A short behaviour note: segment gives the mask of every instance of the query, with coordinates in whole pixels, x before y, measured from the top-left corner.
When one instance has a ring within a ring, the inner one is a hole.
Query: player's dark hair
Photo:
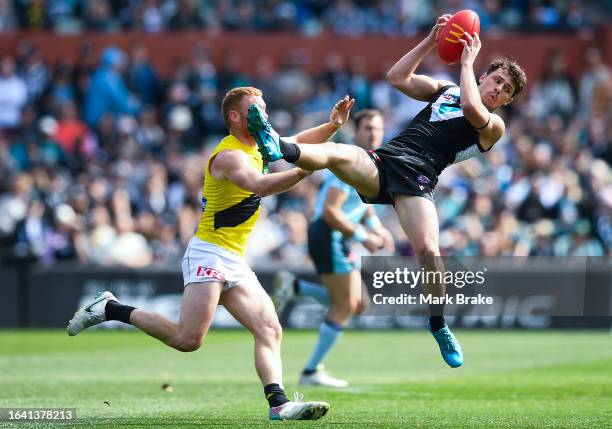
[[[383,113],[378,110],[374,109],[362,109],[355,114],[354,119],[355,124],[355,128],[358,129],[360,125],[362,120],[371,118],[376,116],[380,116],[383,117]]]
[[[251,95],[258,96],[262,96],[262,91],[256,88],[252,87],[237,87],[228,91],[224,97],[221,105],[222,115],[225,124],[228,129],[230,128],[229,117],[229,111],[236,109],[244,96]]]
[[[512,97],[518,94],[523,90],[527,83],[527,76],[525,72],[519,64],[514,59],[510,58],[500,58],[493,61],[490,65],[487,71],[487,75],[489,75],[496,70],[501,69],[509,73],[510,76],[513,81],[515,88]]]

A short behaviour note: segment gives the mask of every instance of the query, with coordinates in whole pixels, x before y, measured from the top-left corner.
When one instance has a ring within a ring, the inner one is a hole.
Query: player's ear
[[[487,77],[487,73],[485,72],[483,72],[479,79],[479,83],[483,83],[481,82]]]
[[[506,106],[513,102],[514,99],[511,97],[508,102],[507,102],[503,105]]]
[[[230,110],[228,115],[230,120],[230,122],[239,122],[241,117],[240,112],[239,112],[236,110]]]

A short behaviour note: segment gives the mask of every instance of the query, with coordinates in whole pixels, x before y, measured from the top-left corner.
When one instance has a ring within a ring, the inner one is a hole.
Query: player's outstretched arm
[[[285,192],[306,177],[312,173],[300,168],[293,168],[287,171],[267,174],[265,175],[252,166],[246,153],[239,150],[226,150],[218,153],[215,158],[211,166],[213,176],[219,179],[224,178],[229,180],[239,187],[262,197],[274,194]]]
[[[349,98],[348,94],[346,96],[337,102],[332,109],[329,122],[303,131],[294,136],[284,139],[287,141],[299,143],[319,143],[329,141],[332,137],[348,120],[350,112],[356,100]]]
[[[410,97],[422,101],[430,101],[431,97],[441,88],[446,85],[452,84],[452,82],[434,79],[428,76],[415,74],[415,70],[428,53],[436,46],[438,36],[441,30],[446,24],[451,16],[450,14],[445,14],[437,18],[436,24],[433,27],[428,36],[409,52],[402,57],[388,72],[386,77],[388,82],[394,87]]]
[[[502,137],[505,127],[503,120],[497,115],[489,111],[483,103],[477,86],[473,66],[475,60],[481,47],[481,43],[477,32],[473,37],[466,31],[465,38],[460,40],[464,47],[461,59],[460,97],[463,113],[466,119],[479,131],[481,143],[486,150]]]

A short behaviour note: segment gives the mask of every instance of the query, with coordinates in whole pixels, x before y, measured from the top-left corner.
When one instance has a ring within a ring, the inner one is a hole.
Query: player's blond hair
[[[237,87],[228,91],[224,97],[222,101],[221,107],[223,119],[225,124],[228,129],[230,128],[229,115],[230,110],[234,110],[237,109],[243,97],[250,95],[262,97],[262,91],[256,88],[252,87]]]

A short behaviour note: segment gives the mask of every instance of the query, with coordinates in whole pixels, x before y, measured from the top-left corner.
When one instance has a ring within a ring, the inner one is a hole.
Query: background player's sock
[[[105,314],[106,320],[115,320],[120,321],[127,324],[130,324],[130,316],[135,307],[130,306],[121,304],[114,300],[109,300],[105,306]]]
[[[290,401],[287,398],[283,388],[278,384],[272,383],[274,384],[269,384],[264,387],[264,393],[268,401],[271,408],[279,406]]]
[[[303,296],[308,296],[313,298],[323,305],[328,307],[330,303],[328,291],[325,287],[319,284],[296,278],[294,285],[294,291],[296,295]]]
[[[279,139],[279,147],[285,161],[292,163],[296,162],[299,158],[301,154],[301,151],[298,145],[294,143],[290,143],[286,142],[282,139]]]
[[[323,360],[327,354],[335,344],[343,332],[343,327],[330,320],[326,319],[320,325],[318,341],[304,370],[304,374],[308,375],[314,373],[317,367]]]

